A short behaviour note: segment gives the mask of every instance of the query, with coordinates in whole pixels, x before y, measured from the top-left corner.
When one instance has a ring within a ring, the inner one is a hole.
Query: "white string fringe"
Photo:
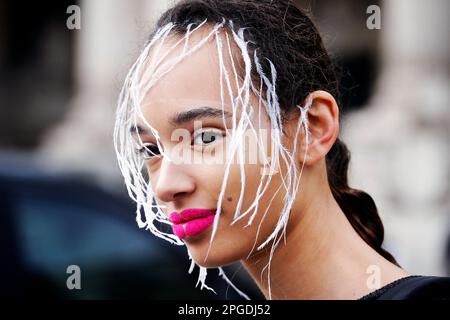
[[[243,28],[235,30],[233,22],[224,20],[220,23],[213,24],[208,34],[194,45],[190,45],[191,35],[207,24],[207,19],[192,29],[193,24],[189,25],[183,37],[177,34],[180,38],[165,52],[161,55],[160,50],[176,25],[170,23],[160,28],[146,45],[126,76],[119,98],[114,131],[114,144],[119,166],[129,195],[136,203],[136,220],[139,227],[149,230],[156,236],[176,245],[186,245],[176,235],[160,231],[155,225],[155,221],[163,224],[172,225],[165,213],[161,210],[162,206],[153,203],[154,195],[150,182],[145,179],[142,173],[145,166],[144,159],[134,151],[143,144],[141,140],[137,141],[130,135],[130,130],[137,130],[138,119],[150,129],[156,139],[161,155],[171,160],[162,147],[158,131],[149,124],[142,112],[142,104],[146,95],[157,82],[174,68],[177,64],[197,51],[214,37],[219,63],[221,97],[222,107],[227,94],[231,100],[233,129],[231,132],[224,177],[218,199],[216,213],[209,245],[205,260],[208,256],[217,230],[223,200],[232,161],[237,154],[239,160],[241,177],[241,190],[232,224],[247,217],[247,226],[251,225],[259,209],[258,204],[268,188],[273,175],[280,171],[282,161],[286,169],[286,175],[281,175],[282,183],[273,195],[257,229],[257,238],[262,224],[272,202],[283,186],[285,194],[285,202],[274,230],[255,250],[259,251],[271,243],[269,260],[262,273],[267,272],[269,299],[272,299],[270,276],[270,266],[275,250],[281,239],[286,237],[286,228],[293,203],[297,194],[304,165],[298,170],[295,159],[298,135],[302,126],[305,130],[306,149],[304,161],[306,157],[309,141],[309,135],[307,114],[312,102],[310,98],[304,107],[298,106],[300,113],[293,144],[292,153],[284,147],[281,140],[283,131],[281,113],[276,88],[277,73],[274,64],[267,59],[270,66],[270,74],[265,74],[255,51],[251,57]],[[264,150],[262,135],[257,132],[251,120],[255,111],[249,100],[252,94],[258,98],[258,128],[261,128],[261,114],[264,107],[271,124],[271,153],[268,160],[264,154],[265,165],[268,171],[261,179],[254,201],[245,212],[241,212],[246,184],[244,166],[244,132],[250,130],[258,142],[259,150]],[[242,77],[236,68],[232,52],[232,41],[242,57],[244,65]],[[207,272],[207,268],[198,265],[200,270],[197,286],[216,292],[205,284]],[[249,299],[247,295],[234,286],[219,266],[219,275],[243,297]],[[255,66],[260,82],[257,88],[252,80],[252,66]],[[166,59],[168,55],[182,45],[181,53],[171,60]],[[224,56],[231,59],[231,71],[226,68]],[[190,274],[196,264],[188,250],[188,255],[191,260]],[[256,240],[248,257],[253,253],[257,244]],[[237,88],[232,88],[233,79]],[[241,115],[238,123],[237,113]],[[150,49],[154,58],[150,58]],[[223,121],[225,125],[225,115]]]

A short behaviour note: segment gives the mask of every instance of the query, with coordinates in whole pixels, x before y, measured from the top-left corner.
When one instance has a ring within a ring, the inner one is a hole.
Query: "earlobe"
[[[324,158],[331,148],[338,137],[339,131],[339,110],[336,101],[332,95],[325,91],[320,90],[310,93],[305,101],[311,100],[311,105],[308,110],[307,117],[309,136],[309,143],[306,150],[305,142],[302,143],[302,152],[307,152],[305,164],[311,165]]]

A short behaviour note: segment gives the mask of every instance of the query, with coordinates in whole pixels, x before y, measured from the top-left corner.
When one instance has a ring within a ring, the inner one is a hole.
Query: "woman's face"
[[[158,156],[145,160],[151,185],[158,205],[166,206],[161,210],[168,216],[173,212],[179,212],[191,208],[215,209],[221,190],[227,164],[225,147],[230,141],[231,131],[227,136],[226,129],[233,130],[233,111],[238,123],[242,116],[242,104],[237,102],[237,112],[232,109],[232,99],[225,89],[222,107],[219,62],[216,45],[213,38],[196,52],[175,65],[173,69],[162,77],[148,92],[141,107],[142,114],[146,121],[138,117],[137,124],[143,129],[139,136],[143,143],[152,145],[151,150],[158,154],[157,141],[146,126],[145,121],[157,130],[164,153],[174,159],[179,153],[198,159],[203,156],[207,157],[200,161],[185,160],[171,161],[165,156]],[[260,198],[256,216],[252,223],[247,226],[252,209],[246,217],[231,225],[242,189],[241,185],[243,177],[237,152],[232,162],[225,188],[217,230],[206,260],[212,229],[212,225],[196,236],[187,236],[183,238],[195,262],[203,267],[214,267],[226,265],[245,258],[273,232],[284,204],[284,188],[279,189],[282,184],[280,174],[283,170],[270,175],[271,181],[264,195]],[[259,98],[252,93],[250,103],[254,111],[251,117],[254,128],[267,137],[264,150],[258,147],[255,137],[251,134],[246,135],[243,165],[245,180],[242,202],[241,213],[246,211],[254,201],[261,181],[266,182],[269,177],[264,170],[260,155],[256,155],[259,161],[253,161],[256,149],[265,154],[270,155],[270,124],[264,107],[258,112]],[[224,65],[229,73],[234,97],[238,96],[236,81],[240,84],[243,78],[235,79],[230,56],[224,49]],[[179,37],[173,35],[165,41],[158,53],[154,49],[150,53],[150,59],[161,58]],[[181,55],[182,46],[169,53],[164,62]],[[191,36],[190,41],[199,42],[207,31],[199,31]],[[243,63],[234,58],[235,67],[239,70]],[[225,115],[225,125],[221,114]],[[238,49],[233,45],[234,53]],[[272,199],[278,188],[277,195]],[[180,143],[180,136],[184,137]]]

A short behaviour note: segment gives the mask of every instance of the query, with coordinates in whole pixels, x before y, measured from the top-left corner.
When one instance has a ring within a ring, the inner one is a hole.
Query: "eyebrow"
[[[173,126],[177,126],[196,120],[207,118],[219,118],[223,117],[228,118],[233,115],[229,112],[221,109],[209,107],[201,107],[186,111],[180,112],[171,117],[169,121]],[[137,125],[130,128],[131,135],[140,134],[148,134],[148,130],[144,129],[141,125]]]

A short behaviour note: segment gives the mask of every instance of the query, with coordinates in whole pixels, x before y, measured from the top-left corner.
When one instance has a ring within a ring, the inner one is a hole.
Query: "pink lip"
[[[191,208],[182,211],[178,214],[177,212],[172,212],[169,217],[170,221],[173,222],[173,231],[181,240],[187,236],[195,236],[205,231],[209,226],[213,224],[216,211],[215,209],[205,209]]]

